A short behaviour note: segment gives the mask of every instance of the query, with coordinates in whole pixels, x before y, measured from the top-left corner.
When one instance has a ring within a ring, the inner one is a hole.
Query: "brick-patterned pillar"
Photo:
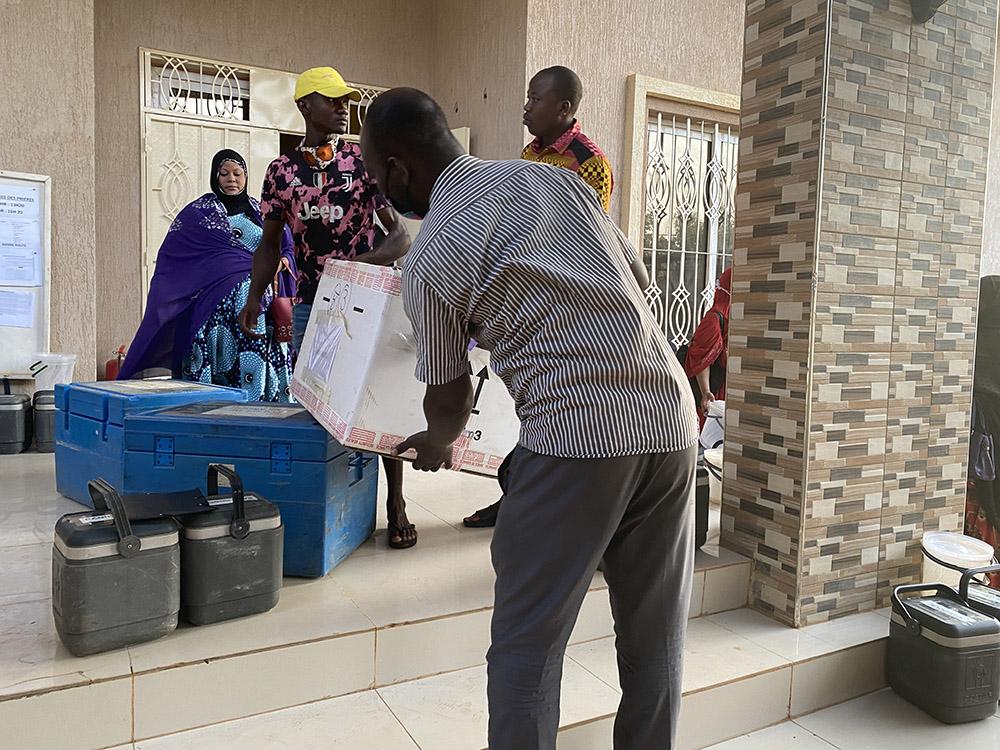
[[[748,0],[747,6],[733,304],[729,360],[722,544],[753,559],[752,606],[796,627],[886,605],[891,586],[920,579],[920,539],[924,531],[962,529],[975,326],[997,20],[997,0],[949,0],[927,25],[914,24],[907,0]]]

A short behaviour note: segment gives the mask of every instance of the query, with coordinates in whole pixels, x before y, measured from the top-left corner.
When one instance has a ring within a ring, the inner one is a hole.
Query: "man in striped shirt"
[[[524,108],[523,123],[535,138],[522,150],[521,159],[549,164],[574,172],[595,191],[605,211],[609,211],[613,185],[612,169],[610,163],[597,144],[583,133],[575,115],[582,99],[583,87],[581,80],[575,72],[565,66],[554,66],[540,71],[531,79]],[[463,518],[464,525],[471,528],[487,528],[495,525],[502,499]],[[509,456],[500,470],[500,483],[505,486],[505,475],[509,462]]]
[[[647,276],[638,255],[604,212],[593,190],[570,172],[524,161],[482,161],[466,155],[450,133],[444,113],[429,96],[413,89],[394,89],[380,96],[369,108],[362,134],[362,153],[381,190],[401,213],[426,217],[404,265],[404,302],[415,332],[418,378],[427,384],[424,406],[428,429],[399,444],[398,453],[415,450],[414,467],[433,471],[449,466],[452,444],[461,434],[470,414],[473,393],[466,347],[471,337],[492,352],[492,363],[515,401],[522,428],[492,546],[496,583],[491,646],[488,654],[489,744],[491,750],[553,750],[559,721],[558,695],[565,648],[598,562],[603,562],[616,624],[622,698],[615,725],[616,749],[671,748],[681,693],[681,664],[693,558],[691,516],[697,423],[693,399],[682,370],[641,295]]]

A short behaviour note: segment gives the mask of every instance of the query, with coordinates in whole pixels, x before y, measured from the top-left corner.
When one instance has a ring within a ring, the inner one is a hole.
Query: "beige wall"
[[[130,342],[140,318],[142,289],[140,251],[140,135],[138,48],[146,47],[243,64],[295,71],[318,65],[335,65],[347,79],[382,86],[407,85],[429,88],[431,60],[428,44],[434,22],[422,3],[403,0],[371,0],[361,3],[340,0],[319,4],[261,1],[235,3],[198,0],[165,0],[138,3],[131,0],[95,0],[94,15],[97,117],[96,121],[98,282],[97,349],[99,360],[106,360],[117,345]],[[34,42],[36,50],[51,47],[51,25],[45,35]]]
[[[487,3],[464,0],[435,0],[432,83],[430,92],[444,108],[453,127],[467,126],[471,127],[471,152],[481,157],[498,159],[518,157],[523,144],[520,120],[525,88],[525,69],[527,0],[507,0]]]
[[[52,175],[51,346],[53,350],[78,354],[77,374],[88,377],[95,369],[95,311],[94,158],[94,111],[93,78],[94,50],[93,0],[8,0],[0,3],[0,79],[5,82],[0,91],[0,169]]]
[[[745,0],[672,0],[668,3],[646,0],[528,0],[527,78],[538,70],[558,63],[573,68],[583,80],[585,94],[579,117],[584,130],[605,150],[618,177],[624,164],[626,81],[629,73],[639,73],[670,81],[732,94],[740,94]],[[621,197],[617,192],[613,199],[612,215],[618,217]]]

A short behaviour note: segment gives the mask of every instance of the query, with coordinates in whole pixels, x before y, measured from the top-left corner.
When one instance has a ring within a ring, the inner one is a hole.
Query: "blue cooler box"
[[[284,530],[284,575],[311,577],[323,576],[365,542],[375,529],[378,486],[378,463],[375,456],[343,447],[301,406],[289,404],[237,404],[204,402],[127,416],[125,422],[125,474],[127,484],[132,478],[148,492],[172,491],[192,487],[206,488],[207,467],[211,463],[229,464],[240,475],[246,489],[279,506]]]
[[[103,478],[122,495],[147,491],[142,476],[126,476],[124,469],[124,422],[127,415],[135,412],[203,401],[247,402],[247,395],[243,390],[176,380],[136,380],[55,385],[56,419],[56,444],[55,448],[56,482],[58,493],[89,507],[93,507],[88,488],[88,481]]]

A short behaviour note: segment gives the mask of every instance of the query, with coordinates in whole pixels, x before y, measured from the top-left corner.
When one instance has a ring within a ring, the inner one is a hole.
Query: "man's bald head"
[[[451,132],[445,114],[435,100],[422,91],[411,88],[394,88],[380,95],[367,109],[361,135],[361,148],[367,170],[375,179],[381,191],[401,213],[425,214],[428,209],[430,194],[434,182],[447,165],[464,152]]]

